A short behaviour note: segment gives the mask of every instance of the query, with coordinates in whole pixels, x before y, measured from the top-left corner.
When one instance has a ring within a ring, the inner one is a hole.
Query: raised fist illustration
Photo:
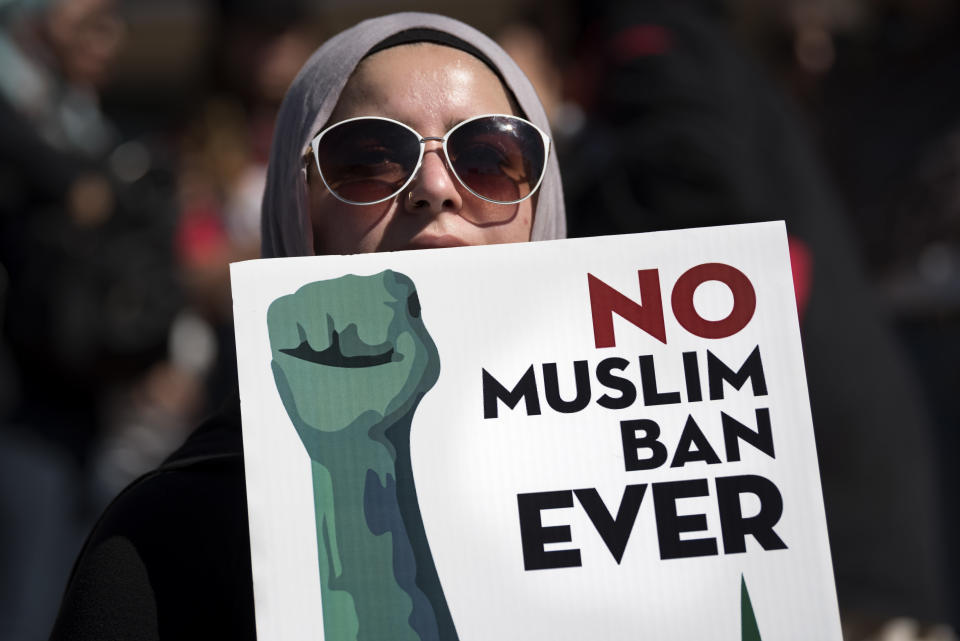
[[[275,383],[286,410],[312,461],[325,640],[329,641],[452,640],[457,638],[426,538],[415,489],[410,457],[410,429],[414,412],[424,394],[436,383],[440,371],[439,354],[423,322],[416,287],[407,276],[388,270],[372,276],[351,275],[307,284],[293,294],[276,299],[267,314]]]

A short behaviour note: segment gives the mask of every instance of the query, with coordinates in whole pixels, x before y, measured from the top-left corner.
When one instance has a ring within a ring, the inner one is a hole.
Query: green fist
[[[424,325],[415,286],[408,277],[388,270],[374,276],[348,276],[309,284],[271,303],[267,316],[275,382],[289,416],[313,462],[314,496],[325,638],[329,640],[453,640],[457,638],[426,539],[413,480],[409,441],[413,414],[421,398],[437,382],[440,364],[437,349]]]
[[[439,360],[436,348],[423,323],[415,287],[409,277],[390,271],[367,277],[349,275],[337,279],[307,284],[294,294],[277,299],[268,310],[268,323],[275,377],[285,405],[311,457],[315,460],[323,459],[322,433],[346,430],[366,432],[390,424],[408,411],[436,381],[439,373]]]

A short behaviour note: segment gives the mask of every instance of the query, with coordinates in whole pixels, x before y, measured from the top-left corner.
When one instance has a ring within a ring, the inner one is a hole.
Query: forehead
[[[481,61],[467,53],[450,47],[428,43],[415,43],[390,48],[373,54],[360,64],[345,87],[329,122],[333,123],[351,117],[375,115],[396,119],[413,127],[425,135],[442,135],[452,126],[470,117],[488,113],[515,113],[511,99],[498,77]]]

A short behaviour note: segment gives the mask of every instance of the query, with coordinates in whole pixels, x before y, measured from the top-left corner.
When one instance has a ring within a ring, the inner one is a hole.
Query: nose
[[[457,181],[446,165],[441,145],[437,142],[429,142],[424,154],[420,169],[409,186],[404,201],[404,208],[411,213],[422,213],[437,215],[443,212],[458,213],[463,205],[461,194],[457,187]]]

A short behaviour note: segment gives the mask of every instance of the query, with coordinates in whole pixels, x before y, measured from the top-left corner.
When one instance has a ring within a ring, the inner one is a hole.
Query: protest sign
[[[258,639],[493,639],[716,640],[841,639],[786,238],[782,222],[601,238],[334,257],[291,258],[245,262],[232,267],[251,546]]]

